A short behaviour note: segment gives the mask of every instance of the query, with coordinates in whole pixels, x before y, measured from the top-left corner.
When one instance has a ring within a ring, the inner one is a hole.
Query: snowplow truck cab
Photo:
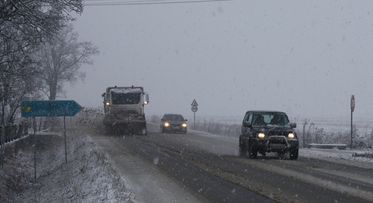
[[[143,87],[119,87],[115,86],[113,87],[108,87],[104,93],[102,94],[104,106],[104,116],[103,123],[105,127],[106,131],[118,133],[138,134],[143,135],[147,134],[146,122],[144,109],[145,105],[149,103],[149,96],[144,91]]]

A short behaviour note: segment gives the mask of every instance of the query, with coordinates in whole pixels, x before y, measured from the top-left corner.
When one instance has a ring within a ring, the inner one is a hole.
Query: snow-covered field
[[[133,202],[134,196],[126,187],[125,181],[112,168],[104,154],[99,151],[89,136],[79,135],[69,136],[68,143],[68,163],[65,165],[64,156],[64,152],[63,137],[58,135],[48,135],[45,134],[37,136],[37,180],[34,182],[33,158],[31,137],[20,141],[7,147],[5,167],[0,171],[0,202]]]

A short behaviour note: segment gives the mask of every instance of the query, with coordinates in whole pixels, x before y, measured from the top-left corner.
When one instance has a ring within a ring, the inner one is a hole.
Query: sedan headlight
[[[188,124],[184,123],[183,122],[182,127],[186,128],[188,126],[186,125]]]
[[[259,133],[258,136],[258,138],[262,139],[265,138],[265,134],[263,133]]]
[[[170,125],[170,123],[169,122],[165,122],[164,125],[164,127],[169,127]]]
[[[295,134],[293,133],[289,133],[288,136],[289,139],[294,139],[295,138]]]

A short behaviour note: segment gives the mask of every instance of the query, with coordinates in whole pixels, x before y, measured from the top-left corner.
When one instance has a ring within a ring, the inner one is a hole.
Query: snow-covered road
[[[63,137],[52,133],[40,134],[38,154],[38,177],[37,184],[32,183],[32,152],[29,137],[9,146],[5,170],[1,172],[0,193],[2,200],[31,201],[78,201],[133,202],[274,202],[373,202],[373,164],[371,159],[352,156],[362,151],[307,149],[301,149],[299,161],[279,160],[275,154],[253,160],[237,156],[237,138],[222,136],[191,130],[186,134],[161,134],[157,125],[149,125],[149,136],[129,136],[107,135],[100,131],[100,128],[76,128],[69,136],[68,166],[63,163]]]
[[[268,156],[253,160],[237,157],[237,138],[225,137],[197,131],[191,131],[187,134],[161,134],[156,126],[151,126],[149,136],[137,136],[123,137],[103,135],[94,135],[94,140],[111,158],[113,163],[120,172],[131,184],[137,200],[148,202],[149,198],[157,202],[166,201],[186,202],[204,201],[217,202],[247,202],[248,200],[264,202],[273,200],[283,202],[371,202],[373,198],[373,168],[370,162],[359,159],[351,159],[347,160],[337,156],[328,156],[328,152],[311,149],[302,150],[300,158],[296,161],[280,160],[275,156]],[[340,153],[347,154],[346,150]]]
[[[148,162],[130,152],[122,143],[126,141],[124,137],[113,136],[109,135],[95,135],[91,137],[100,147],[100,149],[108,155],[113,166],[119,174],[121,174],[130,190],[135,193],[135,200],[138,202],[152,202],[156,203],[169,202],[202,202],[206,201],[202,196],[194,195],[186,188],[181,185],[157,168],[158,158],[154,157],[153,162]]]

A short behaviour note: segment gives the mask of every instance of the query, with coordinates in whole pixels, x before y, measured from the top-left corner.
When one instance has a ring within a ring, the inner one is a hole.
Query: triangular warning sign
[[[198,106],[198,104],[195,99],[194,99],[191,105],[194,106]]]

